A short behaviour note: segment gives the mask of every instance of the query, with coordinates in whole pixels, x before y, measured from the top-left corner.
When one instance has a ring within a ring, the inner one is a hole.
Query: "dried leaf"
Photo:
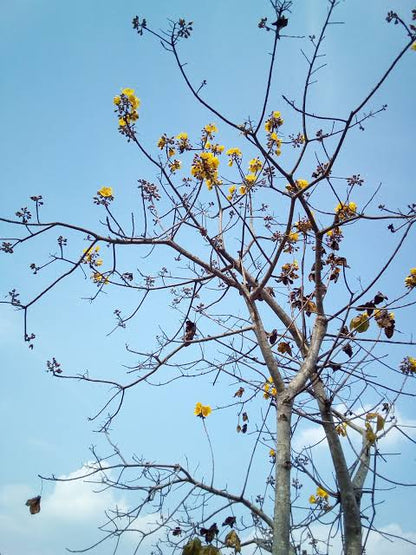
[[[185,324],[185,330],[184,341],[187,342],[193,340],[194,337],[196,332],[196,325],[193,321],[187,320]]]
[[[346,353],[350,359],[353,354],[353,352],[352,347],[350,343],[347,343],[347,344],[343,346],[342,351]]]
[[[203,526],[200,530],[200,535],[204,536],[206,543],[211,543],[215,537],[217,535],[218,535],[219,530],[216,523],[214,523],[208,528],[204,528]]]
[[[235,392],[234,397],[236,397],[241,398],[245,390],[243,387],[241,387]]]
[[[377,415],[377,419],[376,430],[377,432],[383,430],[385,424],[385,420],[381,415]]]
[[[182,553],[182,555],[200,555],[202,546],[201,542],[199,538],[195,538],[191,540],[184,546]]]
[[[222,524],[222,526],[228,526],[233,527],[236,521],[236,517],[234,516],[228,516]]]
[[[362,333],[368,330],[369,326],[369,320],[367,316],[367,314],[363,313],[353,318],[350,323],[350,329],[355,331],[359,333]]]
[[[25,504],[25,505],[29,507],[30,513],[31,514],[36,514],[40,512],[40,506],[41,496],[36,496],[36,497],[28,499]]]
[[[241,542],[235,530],[231,530],[226,536],[225,539],[225,543],[226,547],[234,547],[235,553],[240,553],[241,551]]]
[[[269,336],[269,342],[272,346],[277,340],[278,334],[276,329],[273,329]]]

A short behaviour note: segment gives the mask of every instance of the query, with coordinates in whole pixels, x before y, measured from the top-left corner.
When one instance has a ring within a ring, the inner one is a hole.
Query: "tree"
[[[105,485],[131,492],[132,505],[109,513],[104,540],[134,529],[138,517],[149,510],[158,517],[151,530],[136,530],[139,544],[153,532],[156,553],[164,542],[185,555],[241,552],[301,553],[311,544],[314,553],[322,552],[313,525],[318,522],[329,526],[323,549],[327,550],[337,527],[346,555],[362,553],[370,530],[374,530],[379,476],[377,468],[383,438],[399,427],[393,411],[402,393],[413,394],[410,378],[416,371],[416,359],[407,354],[386,382],[379,372],[386,348],[412,345],[412,339],[396,340],[394,311],[414,306],[410,296],[416,284],[416,269],[410,267],[401,289],[379,290],[380,280],[394,274],[396,258],[408,244],[416,218],[415,204],[400,209],[378,205],[378,189],[372,190],[353,166],[349,175],[343,174],[341,160],[349,139],[364,129],[364,123],[383,112],[386,106],[372,107],[375,97],[409,49],[415,49],[415,26],[394,12],[388,12],[386,20],[401,27],[402,41],[381,75],[353,106],[344,107],[335,116],[323,113],[312,89],[322,63],[324,39],[335,22],[336,0],[331,0],[319,35],[310,37],[305,55],[307,74],[295,100],[283,95],[284,109],[275,110],[277,99],[273,79],[281,43],[290,40],[291,1],[272,0],[270,13],[259,21],[258,30],[271,36],[271,53],[263,97],[246,121],[235,121],[206,101],[206,79],[196,86],[180,56],[180,43],[191,38],[194,23],[181,19],[171,23],[167,32],[157,32],[141,17],[134,17],[133,26],[138,34],[155,37],[172,56],[191,94],[211,115],[197,138],[185,132],[163,133],[155,146],[140,137],[140,101],[133,89],[125,88],[113,98],[119,131],[155,169],[152,180],[139,176],[140,212],[125,216],[113,208],[119,193],[106,185],[97,191],[94,201],[105,213],[101,228],[41,219],[43,196],[33,196],[34,209],[21,208],[14,219],[0,218],[5,225],[18,230],[18,237],[4,237],[1,250],[12,255],[20,246],[57,233],[58,252],[30,269],[40,276],[47,265],[59,268],[58,274],[33,298],[23,301],[18,290],[9,291],[8,303],[24,312],[24,339],[32,349],[35,337],[28,324],[28,311],[58,284],[77,271],[90,276],[96,290],[90,299],[120,288],[141,295],[128,313],[115,309],[116,328],[135,325],[145,303],[152,301],[160,330],[152,344],[128,348],[137,360],[125,378],[68,374],[55,356],[47,362],[48,371],[58,379],[73,379],[109,386],[109,399],[95,416],[112,452],[103,456],[94,449],[95,463],[84,473]],[[206,420],[213,418],[211,405],[195,400],[194,417],[200,419],[210,449],[209,472],[191,447],[184,461],[156,462],[122,453],[111,434],[111,427],[122,410],[127,394],[148,382],[174,390],[177,379],[210,377],[216,390],[233,385],[233,394],[218,392],[215,413],[238,411],[237,440],[249,435],[251,446],[238,489],[229,488],[230,476],[217,477],[214,444]],[[354,241],[369,232],[384,233],[392,250],[360,283],[354,279]],[[297,450],[292,442],[307,421],[322,427],[333,471],[322,473],[311,446]],[[142,250],[147,259],[139,269],[122,252],[125,248]],[[222,126],[230,131],[227,147],[216,141]],[[256,472],[262,472],[264,490],[259,494]],[[167,294],[171,294],[171,317],[165,308]],[[306,499],[301,489],[313,487]],[[111,254],[102,255],[104,244]]]

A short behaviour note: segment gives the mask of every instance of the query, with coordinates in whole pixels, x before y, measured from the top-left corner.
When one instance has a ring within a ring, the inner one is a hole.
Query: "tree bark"
[[[345,555],[362,555],[362,530],[359,499],[356,493],[354,486],[344,455],[343,451],[333,418],[322,381],[317,375],[313,378],[313,385],[318,403],[323,425],[332,459],[338,485],[343,518],[344,532],[343,542]]]
[[[273,545],[272,552],[273,555],[286,555],[290,553],[290,531],[291,497],[290,493],[291,479],[291,426],[292,408],[293,404],[286,392],[277,396],[277,412],[276,410],[277,424],[276,456],[275,475],[275,494],[274,517]]]

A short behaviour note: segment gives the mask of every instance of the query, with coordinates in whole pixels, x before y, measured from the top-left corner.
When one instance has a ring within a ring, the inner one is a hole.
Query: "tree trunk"
[[[272,552],[273,555],[286,555],[290,553],[290,526],[291,504],[290,488],[291,468],[291,429],[292,401],[289,400],[286,393],[281,393],[277,398],[277,430],[276,453],[275,478],[275,494],[274,517],[273,545]]]
[[[328,402],[323,384],[319,376],[313,377],[313,386],[316,395],[324,429],[332,459],[337,481],[343,518],[344,532],[343,542],[345,555],[362,555],[362,528],[360,511],[360,507],[352,479],[345,459],[344,454]]]

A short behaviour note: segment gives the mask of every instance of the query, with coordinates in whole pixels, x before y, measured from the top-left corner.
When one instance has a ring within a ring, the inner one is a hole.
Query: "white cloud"
[[[41,503],[41,512],[32,516],[25,504],[25,500],[40,493],[23,484],[7,485],[0,490],[0,554],[5,555],[58,555],[66,553],[65,548],[79,549],[87,547],[102,537],[97,527],[106,521],[104,510],[117,506],[122,509],[126,508],[125,499],[116,491],[108,489],[99,493],[94,493],[100,488],[96,485],[79,480],[67,482],[52,482],[52,491],[48,492],[51,486],[45,483]],[[131,553],[132,542],[137,542],[137,536],[130,534],[124,538],[118,553],[122,555]],[[102,543],[98,551],[101,555],[111,555],[114,550],[114,542]],[[135,522],[135,527],[144,529],[152,519],[152,514]],[[60,478],[74,478],[84,475],[85,467]],[[98,482],[100,476],[96,476]]]
[[[416,555],[416,546],[400,539],[403,538],[412,542],[416,542],[416,531],[404,531],[398,523],[391,523],[379,529],[385,533],[385,536],[374,531],[370,532],[368,540],[366,544],[366,552],[370,555],[376,554],[379,555],[392,555],[392,553],[397,553],[401,555]],[[338,536],[331,539],[328,551],[331,555],[342,555],[343,552],[342,547],[341,538]],[[328,528],[321,525],[312,525],[310,528],[315,539],[324,541],[328,533]],[[324,548],[324,543],[319,542],[318,547]],[[305,545],[301,547],[306,548],[308,540],[306,540]],[[390,538],[387,534],[393,535]]]

